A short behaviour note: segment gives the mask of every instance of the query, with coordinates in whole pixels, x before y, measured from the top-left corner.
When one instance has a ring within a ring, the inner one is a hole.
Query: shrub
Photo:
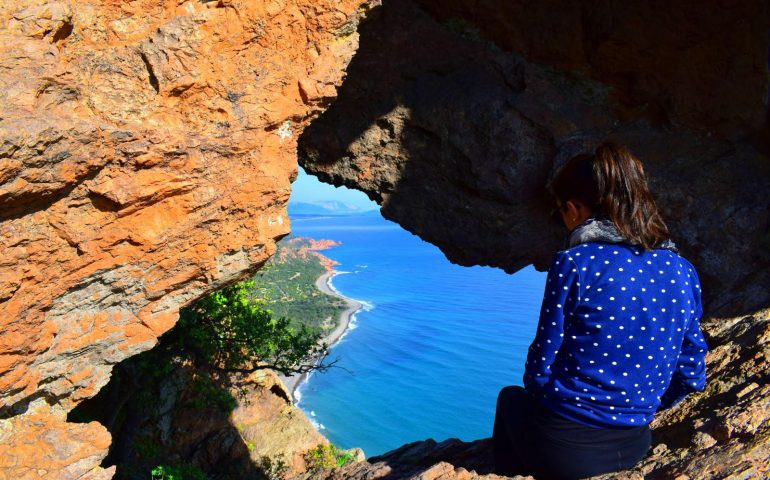
[[[153,459],[157,457],[161,452],[161,446],[150,439],[145,438],[141,438],[136,440],[134,444],[134,448],[137,454],[140,458],[147,459]]]
[[[341,467],[353,461],[353,455],[349,452],[340,449],[332,444],[321,444],[305,453],[305,459],[309,471],[314,472],[325,469]]]
[[[209,480],[205,473],[197,466],[189,464],[181,464],[183,465],[175,466],[159,465],[152,469],[151,474],[152,480]]]
[[[283,454],[279,454],[273,459],[267,456],[262,456],[260,463],[260,467],[269,480],[284,480],[288,470],[288,466],[285,461]]]
[[[232,396],[228,390],[217,385],[209,377],[196,376],[193,385],[193,389],[197,395],[193,402],[193,407],[197,409],[216,408],[226,413],[232,412],[237,405],[236,399]]]

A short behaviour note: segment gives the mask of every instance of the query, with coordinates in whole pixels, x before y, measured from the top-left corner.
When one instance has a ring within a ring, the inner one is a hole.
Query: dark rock
[[[408,444],[379,456],[370,458],[366,461],[355,463],[336,469],[307,473],[294,478],[293,480],[334,480],[385,479],[389,480],[406,479],[422,479],[465,480],[486,479],[490,480],[508,478],[492,474],[493,464],[490,439],[486,439],[469,442],[463,442],[457,439],[450,439],[440,442],[429,439]],[[516,476],[517,479],[532,478]]]
[[[305,130],[299,141],[299,161],[308,171],[326,182],[361,189],[382,205],[382,215],[437,246],[455,263],[466,265],[492,265],[513,272],[531,263],[543,270],[554,251],[561,247],[566,230],[547,219],[553,204],[545,187],[556,168],[576,153],[591,150],[607,138],[624,144],[645,162],[651,185],[675,241],[697,268],[704,286],[704,303],[708,314],[745,314],[770,304],[770,163],[770,151],[747,136],[726,140],[704,129],[709,123],[690,128],[685,122],[651,123],[645,118],[618,114],[618,85],[604,80],[599,59],[594,60],[595,78],[585,75],[574,61],[572,70],[556,69],[523,57],[536,47],[507,52],[490,43],[457,32],[456,24],[439,22],[408,0],[393,0],[361,27],[360,45],[336,102]],[[684,91],[699,91],[698,77],[684,76],[687,83],[661,89],[655,101],[675,111]],[[766,82],[740,77],[729,91],[741,90],[752,99],[767,93],[767,64],[760,64]],[[654,29],[642,40],[657,52],[675,40]],[[752,113],[749,124],[735,119],[733,132],[768,122]],[[682,57],[678,68],[699,70],[698,58]],[[715,85],[704,86],[703,101],[712,106],[729,100],[707,97]],[[600,34],[586,29],[599,26],[587,23],[571,42]],[[450,2],[472,17],[480,5]],[[672,68],[662,56],[648,70]],[[505,8],[484,13],[484,18],[513,11]],[[755,44],[745,56],[756,64]],[[548,39],[534,31],[530,43]],[[614,9],[643,7],[611,7],[607,16],[621,16]],[[510,25],[527,24],[526,14]]]

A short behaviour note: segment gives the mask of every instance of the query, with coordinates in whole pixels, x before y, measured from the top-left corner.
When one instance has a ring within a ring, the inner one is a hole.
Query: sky
[[[336,187],[321,182],[314,176],[307,174],[302,167],[299,167],[299,174],[292,186],[291,202],[314,203],[329,201],[336,201],[353,205],[362,210],[371,210],[379,208],[377,204],[369,199],[364,193],[344,187]]]

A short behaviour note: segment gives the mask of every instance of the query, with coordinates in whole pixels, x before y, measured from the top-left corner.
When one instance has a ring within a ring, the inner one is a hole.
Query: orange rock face
[[[318,252],[337,246],[341,245],[341,242],[337,242],[332,240],[328,240],[324,239],[320,240],[315,240],[311,239],[311,244],[309,249],[320,261],[322,266],[326,269],[328,273],[332,273],[335,267],[340,263],[324,255]]]
[[[8,420],[0,420],[0,478],[23,480],[45,477],[66,480],[105,480],[111,478],[115,471],[115,466],[105,469],[97,466],[110,444],[110,434],[103,426],[95,422],[75,425],[65,423],[66,413],[60,408],[50,408],[43,399],[32,403],[28,412]]]
[[[168,1],[53,1],[23,0],[4,2],[0,10],[0,252],[0,408],[8,417],[22,411],[31,398],[42,397],[66,411],[107,383],[112,364],[155,345],[157,337],[175,324],[179,307],[215,288],[251,274],[275,251],[275,241],[290,232],[285,207],[296,172],[296,137],[333,97],[359,41],[355,26],[376,0]],[[37,430],[25,422],[14,422],[14,438],[21,439]]]
[[[334,271],[334,267],[340,263],[318,252],[343,244],[341,242],[325,239],[317,240],[304,237],[294,237],[283,242],[282,246],[285,247],[278,250],[276,256],[277,262],[284,262],[291,258],[299,258],[307,261],[309,255],[315,256],[323,267],[330,273]]]

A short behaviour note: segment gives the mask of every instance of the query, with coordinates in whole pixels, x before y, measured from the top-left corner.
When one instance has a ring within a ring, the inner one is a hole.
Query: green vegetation
[[[302,373],[315,369],[324,369],[324,365],[315,363],[316,359],[325,355],[328,345],[320,342],[321,334],[311,330],[304,325],[294,328],[286,317],[274,318],[263,301],[250,298],[249,292],[254,286],[252,280],[229,286],[212,293],[180,311],[180,319],[172,339],[175,353],[185,353],[194,360],[197,366],[228,373],[250,373],[259,369],[269,368],[285,374]]]
[[[286,476],[286,472],[288,471],[288,465],[287,465],[283,454],[279,454],[273,459],[267,456],[262,456],[260,463],[260,469],[262,470],[269,480],[284,480]]]
[[[345,303],[337,297],[321,294],[314,285],[317,278],[326,271],[325,260],[311,249],[319,247],[312,240],[295,238],[283,243],[274,261],[250,281],[237,283],[210,294],[180,310],[179,323],[161,337],[156,347],[126,360],[115,366],[109,384],[95,397],[83,402],[70,412],[67,420],[78,422],[98,421],[107,427],[121,450],[109,452],[106,462],[119,462],[115,479],[146,478],[150,472],[152,480],[201,480],[207,477],[196,465],[176,463],[185,456],[174,444],[164,440],[159,425],[176,415],[174,411],[195,410],[192,414],[226,418],[238,403],[233,393],[241,389],[239,379],[256,370],[270,368],[286,375],[330,368],[335,362],[325,362],[328,345],[320,341],[327,330],[334,328]],[[272,480],[282,480],[288,468],[282,456],[261,462],[265,475]],[[333,456],[335,463],[345,456],[339,452]],[[244,445],[251,452],[256,448],[252,442]]]
[[[157,458],[162,452],[162,448],[160,444],[157,443],[151,439],[145,438],[139,438],[134,444],[134,449],[138,456],[143,459],[149,459],[149,460]]]
[[[254,285],[250,290],[250,297],[257,299],[264,299],[266,308],[275,316],[289,318],[291,327],[297,328],[303,325],[316,332],[328,334],[338,325],[340,315],[347,305],[345,301],[335,296],[328,295],[318,290],[315,285],[316,280],[327,271],[319,255],[309,249],[311,245],[311,239],[297,237],[286,237],[279,243],[277,252],[263,268],[253,277]]]
[[[204,472],[197,466],[189,464],[183,464],[179,466],[175,466],[159,465],[151,470],[151,476],[152,480],[207,480],[208,478]]]
[[[341,467],[353,461],[354,457],[350,452],[342,450],[330,443],[328,444],[321,444],[310,450],[305,455],[305,459],[308,467],[308,471],[314,472],[325,469]]]
[[[227,389],[223,389],[218,385],[208,376],[200,376],[196,375],[193,381],[193,391],[197,394],[192,402],[193,407],[200,410],[210,408],[215,408],[223,412],[229,413],[237,407],[237,401]]]
[[[129,454],[121,452],[117,458],[129,458],[118,466],[116,478],[145,478],[150,469],[154,480],[198,480],[207,478],[195,465],[173,464],[179,457],[173,446],[161,442],[157,428],[136,432],[136,425],[159,425],[162,417],[169,414],[164,408],[206,410],[200,414],[219,416],[228,415],[238,404],[231,392],[240,388],[238,378],[260,369],[268,368],[287,374],[328,369],[334,362],[324,363],[328,345],[319,341],[322,335],[302,325],[294,328],[285,317],[275,318],[262,301],[252,298],[249,293],[254,287],[253,282],[241,282],[212,293],[182,309],[177,325],[161,337],[156,347],[120,363],[113,369],[111,382],[95,397],[82,403],[69,414],[69,421],[98,421],[108,427],[113,438],[130,437]],[[284,468],[278,458],[267,472],[277,479]]]

